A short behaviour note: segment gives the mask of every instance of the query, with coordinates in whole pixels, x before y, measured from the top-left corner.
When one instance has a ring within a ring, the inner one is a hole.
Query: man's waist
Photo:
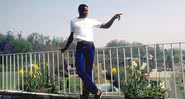
[[[74,38],[78,41],[77,42],[81,41],[94,42],[94,38],[92,37],[87,37],[81,36],[77,36]]]

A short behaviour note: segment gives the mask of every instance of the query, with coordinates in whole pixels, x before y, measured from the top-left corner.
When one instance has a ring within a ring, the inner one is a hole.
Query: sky
[[[185,0],[0,0],[0,33],[5,33],[8,31],[18,32],[22,31],[23,35],[28,35],[34,32],[41,33],[45,35],[62,37],[65,39],[67,39],[70,33],[70,27],[69,23],[71,19],[78,17],[78,13],[77,9],[80,3],[86,3],[89,7],[89,18],[94,18],[98,20],[103,23],[108,22],[114,14],[119,13],[123,13],[120,21],[115,21],[111,28],[107,29],[95,29],[95,43],[96,47],[102,47],[106,45],[110,40],[118,39],[119,40],[125,40],[129,42],[140,42],[145,44],[162,43],[181,42],[185,42]]]

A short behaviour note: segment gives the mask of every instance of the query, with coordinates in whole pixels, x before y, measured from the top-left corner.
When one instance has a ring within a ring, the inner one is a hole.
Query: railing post
[[[68,86],[68,93],[71,93],[70,85],[71,87],[70,82],[70,69],[72,68],[69,68],[70,63],[69,62],[69,51],[67,51],[67,70],[68,76],[67,80]]]
[[[175,92],[175,96],[177,99],[177,93],[176,82],[176,78],[174,68],[174,59],[173,48],[172,44],[170,44],[171,46],[170,45],[171,49],[171,58],[172,62],[173,74],[173,80],[174,78],[173,82],[174,80]]]
[[[21,82],[22,80],[21,84],[21,86],[22,84],[21,89],[24,90],[24,73],[23,71],[23,74],[21,74],[22,79]],[[23,62],[24,61],[23,58],[23,54],[21,54],[21,66],[23,70],[24,71]]]
[[[104,80],[106,84],[106,73],[107,71],[105,65],[105,50],[103,48],[103,60],[104,72],[105,79]],[[106,96],[107,94],[107,86],[106,88]]]
[[[180,63],[182,72],[181,70],[182,74],[183,84],[183,91],[184,89],[183,95],[185,95],[185,81],[184,70],[183,57],[182,53],[183,55],[182,50],[182,45],[183,44],[179,43],[180,55]]]
[[[37,64],[37,60],[36,55],[38,53],[34,53],[34,64]]]
[[[13,81],[14,85],[14,90],[16,90],[16,71],[15,73],[16,69],[16,67],[15,56],[17,55],[13,54],[13,65],[14,71],[13,69],[14,73],[14,77]]]
[[[141,58],[140,52],[140,48],[138,46],[138,54],[139,62],[139,66],[141,66],[141,61],[140,56]]]
[[[65,70],[64,57],[64,53],[62,53],[62,60],[63,72],[63,78],[62,76],[63,80],[63,87],[64,93],[63,91],[64,95],[66,93],[65,82]]]
[[[27,63],[28,59],[27,60],[28,57],[26,52],[25,55],[25,66],[26,70],[25,68],[26,72],[26,77],[28,77],[28,61]]]
[[[148,46],[145,46],[146,51],[146,55],[147,67],[148,79],[148,84],[150,84],[150,70],[149,61],[148,54],[149,56],[148,51]]]
[[[4,72],[5,74],[4,65],[4,55],[2,55],[2,89],[5,89],[5,77],[3,76],[5,76]]]
[[[112,67],[112,60],[111,49],[109,49],[110,62],[110,66],[111,78],[112,91],[113,93],[113,80]]]
[[[9,73],[10,75],[9,79],[10,78],[9,82],[10,81],[9,85],[10,83],[10,88],[12,91],[12,85],[11,87],[12,83],[12,58],[11,60],[12,56],[11,58],[12,55],[9,55],[9,60],[10,58],[9,62],[10,66],[9,72],[11,73]]]
[[[45,70],[46,68],[45,67],[49,65],[47,64],[46,63],[46,58],[45,60],[46,56],[45,58],[45,53],[44,51],[42,55],[43,59],[43,71],[45,76],[46,72]]]
[[[59,89],[58,90],[59,94],[60,92],[60,69],[59,65],[60,67],[59,58],[59,52],[57,52],[57,77],[58,79],[57,80]]]
[[[18,85],[18,90],[20,90],[20,71],[19,73],[20,69],[20,63],[19,54],[17,54],[17,70],[18,74],[17,72],[18,76],[18,84],[17,87]]]
[[[42,53],[38,53],[38,61],[39,69],[41,69],[41,61],[40,54]]]
[[[125,83],[127,83],[127,73],[126,68],[127,70],[126,63],[126,57],[125,52],[125,48],[123,48],[123,52],[124,64],[124,71],[125,79]]]
[[[30,60],[30,71],[32,72],[33,71],[32,68],[32,54],[30,52],[29,56],[30,58],[29,62]]]
[[[6,68],[6,76],[5,77],[7,82],[6,85],[6,91],[8,88],[8,83],[9,85],[8,78],[8,56],[6,54],[6,66],[5,64]]]
[[[73,65],[73,69],[75,66],[75,53],[76,52],[72,51],[72,55]],[[77,85],[76,87],[76,80],[73,80],[74,86],[74,93],[78,92],[76,90]],[[76,74],[75,70],[76,72],[76,68],[73,72],[74,76],[76,75]],[[76,77],[74,77],[74,78],[75,78]]]
[[[166,56],[165,51],[164,44],[162,45],[163,51],[163,62],[165,75],[165,87],[167,87],[167,80],[166,67]]]
[[[120,67],[119,62],[119,55],[118,48],[116,48],[116,52],[117,62],[117,66],[118,78],[118,83],[119,95],[120,97],[120,72],[119,65]]]
[[[130,50],[131,62],[132,70],[132,74],[133,72],[133,54],[132,50],[132,46],[131,44]]]
[[[157,79],[157,87],[158,85],[158,73],[157,62],[157,58],[156,49],[156,45],[154,45],[154,50],[155,62],[156,75]]]
[[[48,73],[48,77],[52,76],[50,74],[50,55],[49,54],[51,53],[48,52],[47,60],[48,62],[48,69],[47,67]],[[50,79],[49,80],[50,82]]]
[[[100,70],[99,60],[98,49],[96,51],[97,56],[96,54],[97,60],[97,69],[98,77],[97,75],[98,82],[98,86],[100,86],[100,74],[99,70]]]
[[[52,66],[53,74],[52,73],[53,81],[55,80],[55,60],[54,56],[55,58],[55,54],[56,53],[52,52],[52,64],[53,62]],[[55,86],[55,81],[54,84]]]

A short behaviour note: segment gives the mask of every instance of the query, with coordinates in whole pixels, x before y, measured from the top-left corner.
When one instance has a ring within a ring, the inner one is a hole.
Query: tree
[[[63,38],[57,37],[53,37],[52,42],[53,49],[57,50],[58,49],[59,49],[64,41],[63,42]]]
[[[36,51],[40,51],[53,50],[57,50],[59,48],[63,41],[63,38],[55,37],[53,37],[52,41],[49,36],[45,36],[42,34],[37,33],[33,33],[29,35],[28,36],[27,41],[28,39],[29,43],[30,41],[33,47],[33,50]]]
[[[33,33],[29,35],[27,39],[32,45],[33,46],[33,50],[36,51],[40,51],[45,49],[44,46],[43,35],[41,35],[38,33]]]
[[[6,35],[0,34],[0,49],[1,53],[6,53],[4,54],[9,53],[14,53],[25,52],[32,51],[32,47],[30,42],[29,42],[23,38],[22,37],[20,33],[17,38],[13,35],[13,32],[9,31],[8,31]]]
[[[14,39],[13,32],[12,31],[8,31],[7,34],[8,35],[4,35],[2,34],[0,38],[0,49],[2,53],[10,53],[15,52],[14,45],[13,46],[12,42],[15,38]]]
[[[14,48],[16,53],[28,52],[33,51],[31,43],[29,41],[22,39],[18,40],[20,39],[16,39],[12,41],[12,43],[14,46]]]
[[[117,63],[117,50],[118,52],[119,60],[119,64],[122,65],[124,65],[124,58],[123,49],[125,52],[125,56],[126,60],[128,58],[134,57],[132,58],[136,57],[134,58],[139,58],[139,54],[140,54],[140,58],[141,58],[146,54],[145,50],[145,46],[142,43],[136,42],[131,43],[123,40],[113,40],[109,42],[106,45],[106,47],[114,47],[111,49],[111,53],[113,65],[115,65],[116,67]],[[109,51],[106,51],[105,55],[106,54],[108,57],[109,55]],[[132,51],[132,55],[131,57],[131,53]],[[118,47],[120,48],[117,48]]]
[[[113,40],[109,42],[106,44],[106,47],[111,47],[122,46],[126,46],[130,45],[130,43],[123,40],[119,41],[117,40]]]

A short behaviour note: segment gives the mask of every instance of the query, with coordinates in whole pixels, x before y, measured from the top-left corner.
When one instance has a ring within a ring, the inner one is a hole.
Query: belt
[[[91,41],[87,41],[81,40],[83,41],[78,41],[77,44],[93,44],[95,43]]]

